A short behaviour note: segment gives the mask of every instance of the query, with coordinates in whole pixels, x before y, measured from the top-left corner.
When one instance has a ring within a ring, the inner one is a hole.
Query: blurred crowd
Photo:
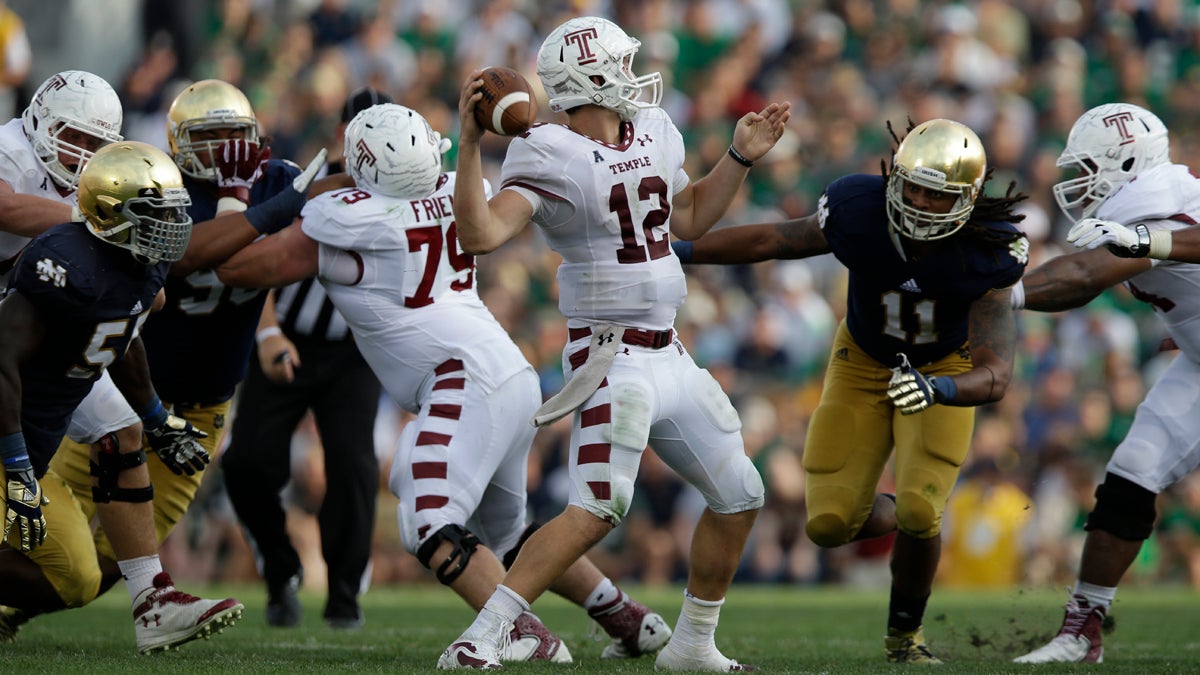
[[[691,176],[699,177],[724,154],[735,120],[772,100],[793,104],[791,128],[756,169],[720,227],[808,215],[827,182],[848,172],[878,173],[907,124],[942,116],[966,123],[982,137],[994,175],[988,192],[1001,195],[1012,184],[1030,197],[1018,207],[1032,245],[1030,268],[1062,252],[1068,222],[1054,203],[1055,163],[1071,124],[1085,109],[1103,102],[1126,101],[1154,110],[1171,129],[1173,161],[1200,166],[1200,3],[1195,0],[977,0],[969,2],[898,0],[460,0],[177,0],[144,3],[141,55],[114,84],[126,105],[125,137],[166,147],[165,108],[187,82],[214,76],[239,86],[249,96],[274,155],[306,163],[329,139],[347,93],[368,84],[422,113],[437,130],[454,139],[458,93],[467,72],[501,64],[522,71],[540,92],[533,63],[544,34],[570,16],[592,14],[610,17],[643,43],[633,69],[662,72],[667,89],[663,103],[688,142]],[[1125,432],[1148,384],[1173,355],[1149,306],[1116,288],[1079,310],[1052,315],[1021,312],[1016,378],[1003,402],[979,409],[973,449],[947,511],[942,581],[967,585],[1062,585],[1074,578],[1084,521],[1105,462]],[[887,539],[821,552],[803,535],[805,478],[799,460],[835,326],[844,314],[845,269],[833,260],[819,258],[739,267],[689,267],[689,294],[676,323],[684,343],[726,388],[742,416],[746,447],[766,479],[769,494],[738,577],[744,581],[886,584]],[[531,227],[520,238],[478,261],[481,296],[538,369],[547,396],[561,388],[565,323],[555,308],[557,259]],[[612,578],[661,583],[682,580],[691,525],[704,502],[647,451],[631,515],[594,557]],[[163,552],[177,578],[254,579],[254,562],[225,499],[218,469]],[[1158,530],[1133,571],[1137,581],[1200,584],[1200,478],[1193,476],[1160,496]],[[314,513],[323,492],[319,440],[310,422],[294,437],[290,528],[305,553],[306,582],[323,587]],[[564,503],[568,421],[539,432],[530,465],[531,508],[547,519]],[[434,581],[399,545],[393,498],[381,484],[373,570],[374,583]],[[384,478],[404,414],[384,399],[375,434]],[[495,185],[507,139],[486,138],[486,170]],[[543,104],[541,120],[555,121]]]

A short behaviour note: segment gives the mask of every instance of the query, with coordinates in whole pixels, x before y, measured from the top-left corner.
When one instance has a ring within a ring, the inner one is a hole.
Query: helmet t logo
[[[356,170],[362,171],[363,165],[374,166],[376,163],[376,157],[363,139],[359,139],[356,144],[356,148],[359,152],[356,162]]]
[[[597,58],[590,46],[590,42],[598,37],[598,32],[593,26],[588,28],[564,34],[564,43],[577,45],[579,49],[579,56],[577,62],[580,66],[596,62]]]
[[[1120,144],[1122,145],[1134,142],[1134,138],[1127,125],[1134,121],[1133,114],[1127,111],[1123,111],[1103,118],[1103,124],[1107,127],[1116,127],[1118,133],[1121,139]]]

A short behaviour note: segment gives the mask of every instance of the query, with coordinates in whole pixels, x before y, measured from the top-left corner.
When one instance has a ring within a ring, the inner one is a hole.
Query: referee
[[[325,294],[321,285],[310,278],[275,291],[265,306],[257,335],[258,351],[239,392],[229,445],[221,461],[231,502],[258,555],[268,591],[267,624],[286,628],[300,624],[302,611],[297,592],[304,577],[300,559],[287,534],[281,492],[290,480],[290,449],[295,428],[309,410],[313,412],[325,455],[326,493],[317,514],[323,556],[328,569],[328,592],[323,618],[331,628],[356,629],[364,622],[357,598],[367,585],[376,500],[379,487],[379,467],[374,450],[374,423],[381,392],[380,384],[357,350],[345,322]],[[369,88],[353,92],[344,105],[336,139],[339,144],[346,125],[358,111],[376,104],[393,102],[389,96]],[[330,174],[342,171],[340,162],[330,163]]]

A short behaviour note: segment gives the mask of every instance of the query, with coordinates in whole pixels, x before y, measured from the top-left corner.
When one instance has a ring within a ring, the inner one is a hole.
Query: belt
[[[621,343],[655,349],[659,349],[670,345],[674,339],[674,331],[670,329],[663,331],[653,331],[630,328],[626,328],[622,337]],[[592,329],[586,328],[570,328],[568,332],[569,341],[573,342],[591,335]]]

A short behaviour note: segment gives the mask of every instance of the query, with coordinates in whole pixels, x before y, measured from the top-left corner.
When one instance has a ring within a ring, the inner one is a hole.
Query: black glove
[[[207,433],[196,428],[185,419],[168,413],[159,402],[151,413],[143,417],[144,432],[150,446],[171,471],[177,474],[193,475],[198,471],[203,471],[212,459],[197,439],[207,438]]]

